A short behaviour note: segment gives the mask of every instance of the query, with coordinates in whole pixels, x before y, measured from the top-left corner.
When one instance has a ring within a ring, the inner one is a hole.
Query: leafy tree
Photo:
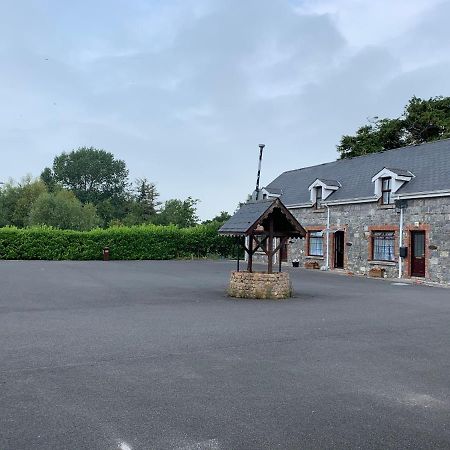
[[[113,222],[118,222],[120,223],[124,216],[123,207],[123,201],[114,202],[113,199],[109,198],[97,203],[96,205],[97,211],[101,221],[101,226],[105,228],[109,226]]]
[[[450,97],[435,97],[428,100],[413,97],[407,104],[401,117],[393,119],[385,118],[381,119],[377,118],[370,123],[359,128],[355,135],[343,135],[337,148],[341,158],[346,158],[374,153],[407,145],[417,144],[450,137]]]
[[[0,227],[12,225],[12,219],[15,207],[16,204],[20,195],[19,189],[11,180],[0,187]]]
[[[12,180],[5,184],[1,190],[0,195],[0,226],[13,225],[19,227],[24,227],[28,225],[28,220],[29,212],[33,204],[40,195],[46,191],[46,186],[41,180],[34,180],[29,176],[25,176],[20,182],[16,184]]]
[[[415,97],[410,100],[405,110],[404,118],[405,128],[407,131],[407,138],[409,143],[416,144],[450,137],[450,97],[444,97],[440,96],[425,100]]]
[[[231,218],[231,216],[228,212],[224,211],[221,211],[218,215],[209,220],[203,221],[202,224],[209,224],[213,222],[216,222],[221,224],[225,222],[229,219]]]
[[[156,215],[158,206],[162,203],[157,201],[159,194],[154,183],[150,182],[145,178],[141,178],[136,180],[132,199],[129,205],[129,211],[123,222],[128,225],[134,225],[152,222]]]
[[[56,181],[52,171],[49,167],[46,167],[43,171],[40,176],[41,181],[46,185],[48,192],[52,192],[55,190],[56,186]]]
[[[103,150],[96,149],[92,147],[82,147],[69,153],[64,152],[55,158],[53,164],[53,169],[45,168],[41,175],[45,183],[49,186],[56,184],[73,192],[78,199],[83,203],[90,203],[97,204],[105,200],[113,198],[121,198],[125,197],[128,184],[128,172],[125,162],[114,158],[114,155]]]
[[[189,197],[185,200],[173,199],[166,201],[163,207],[159,213],[155,218],[155,223],[162,225],[168,225],[170,224],[177,225],[183,228],[192,227],[198,223],[197,209],[196,207],[199,201],[199,200]]]
[[[64,190],[56,192],[45,192],[40,195],[32,206],[29,216],[29,225],[46,225],[61,229],[69,229],[82,231],[86,231],[97,227],[99,223],[99,219],[97,215],[95,206],[89,203],[84,205],[78,200],[72,192]]]

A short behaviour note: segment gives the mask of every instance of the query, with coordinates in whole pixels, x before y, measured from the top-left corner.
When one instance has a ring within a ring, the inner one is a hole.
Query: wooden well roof
[[[263,233],[268,231],[267,222],[271,215],[274,220],[274,232],[276,236],[303,237],[306,235],[306,231],[281,201],[279,198],[276,199],[253,201],[243,204],[239,210],[226,222],[222,226],[219,230],[219,234],[225,235],[244,236],[254,233]]]

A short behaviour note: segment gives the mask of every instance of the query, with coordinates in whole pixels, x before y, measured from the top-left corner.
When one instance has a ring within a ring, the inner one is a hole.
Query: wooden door
[[[287,262],[288,254],[288,241],[286,240],[282,246],[280,248],[280,257],[282,262]]]
[[[334,267],[343,269],[344,267],[344,231],[336,231],[334,235]]]
[[[421,231],[415,231],[411,233],[411,276],[425,277],[425,232]]]

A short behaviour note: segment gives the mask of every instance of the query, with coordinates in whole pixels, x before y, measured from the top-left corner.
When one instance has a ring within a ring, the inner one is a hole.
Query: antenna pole
[[[256,186],[256,200],[259,200],[259,189],[260,177],[262,158],[263,154],[263,150],[265,146],[265,144],[259,144],[260,151],[259,156],[259,160],[257,177]]]

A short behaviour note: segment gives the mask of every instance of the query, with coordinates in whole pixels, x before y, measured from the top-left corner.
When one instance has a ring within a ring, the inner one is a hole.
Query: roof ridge
[[[440,139],[434,141],[426,142],[418,144],[413,144],[405,146],[392,149],[388,149],[380,151],[352,157],[339,159],[336,160],[313,165],[285,171],[282,173],[287,173],[299,171],[314,168],[331,164],[334,164],[343,162],[357,159],[362,158],[372,157],[376,155],[383,154],[396,151],[408,149],[413,147],[417,147],[426,146],[438,143],[445,141],[450,141],[450,138],[446,138]]]

